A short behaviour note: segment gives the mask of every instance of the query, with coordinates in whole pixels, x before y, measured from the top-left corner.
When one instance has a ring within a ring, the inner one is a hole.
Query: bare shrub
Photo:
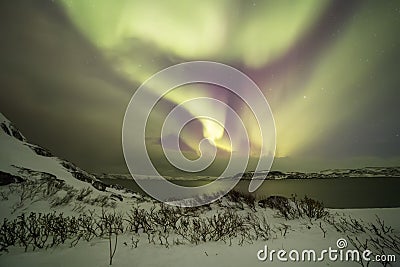
[[[77,193],[76,200],[81,201],[82,201],[92,193],[94,191],[91,188],[87,187],[85,188],[83,188]]]
[[[313,219],[311,218],[319,219],[324,217],[329,214],[328,213],[325,209],[322,203],[322,202],[317,201],[306,196],[298,202],[298,210],[300,215],[305,214],[308,218]]]
[[[51,206],[51,207],[64,206],[70,203],[74,198],[76,194],[77,190],[76,190],[72,188],[68,188],[64,196],[62,197],[56,197],[50,202]]]
[[[371,223],[366,223],[362,220],[353,218],[349,216],[347,217],[341,217],[337,220],[332,217],[327,217],[325,220],[335,228],[339,232],[346,234],[348,240],[355,248],[361,251],[367,249],[371,250],[373,254],[388,255],[395,254],[400,255],[400,236],[398,232],[394,231],[394,229],[386,224],[382,219],[376,216],[376,221]],[[361,261],[357,262],[362,266],[368,266],[368,262]],[[387,261],[378,262],[384,266],[391,264]]]
[[[282,216],[286,219],[292,219],[296,218],[295,214],[296,216],[295,210],[291,204],[289,199],[285,197],[281,196],[271,196],[266,199],[262,200],[259,201],[259,206],[263,207],[263,208],[267,207],[278,210],[278,214]]]
[[[246,204],[249,207],[254,211],[255,211],[255,206],[256,200],[254,195],[247,193],[248,194],[235,190],[231,190],[227,195],[227,199],[231,201],[237,205],[235,207],[239,208],[242,210],[244,210],[244,205],[242,204]]]
[[[258,202],[260,207],[266,208],[267,207],[278,210],[278,214],[288,220],[291,219],[296,219],[302,217],[307,217],[310,219],[320,219],[328,215],[328,211],[324,207],[322,203],[316,200],[310,198],[306,196],[298,201],[294,195],[291,199],[281,196],[271,196],[266,199],[261,200]]]

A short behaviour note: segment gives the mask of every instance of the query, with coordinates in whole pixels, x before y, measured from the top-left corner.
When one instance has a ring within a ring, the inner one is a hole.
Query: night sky
[[[276,124],[276,158],[272,169],[309,171],[329,168],[400,165],[400,64],[400,1],[148,1],[67,1],[3,1],[0,5],[0,89],[0,111],[17,125],[29,140],[49,149],[55,154],[93,172],[126,172],[121,143],[122,122],[129,100],[139,85],[156,72],[174,64],[194,60],[209,60],[228,64],[244,72],[256,82],[269,102]],[[161,156],[158,129],[170,109],[193,96],[206,96],[219,99],[230,105],[247,123],[253,153],[257,155],[258,137],[248,109],[229,92],[213,86],[193,85],[177,89],[163,99],[152,114],[149,134],[146,140],[154,162],[169,175],[172,170]],[[198,154],[198,141],[205,137],[212,137],[220,151],[222,162],[228,150],[222,127],[205,121],[196,121],[181,136],[182,148],[189,158]],[[196,115],[196,107],[187,111]],[[227,118],[225,123],[233,123]]]

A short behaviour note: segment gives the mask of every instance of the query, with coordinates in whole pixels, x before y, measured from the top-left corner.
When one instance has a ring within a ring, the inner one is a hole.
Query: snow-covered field
[[[267,238],[261,237],[248,240],[241,244],[241,237],[237,236],[223,241],[201,241],[197,244],[184,241],[181,235],[173,234],[168,235],[168,245],[165,240],[158,239],[160,234],[154,233],[154,241],[150,242],[147,235],[142,230],[137,234],[127,231],[118,235],[118,241],[113,259],[113,266],[264,266],[283,266],[289,264],[296,266],[362,266],[354,262],[332,262],[327,259],[321,262],[288,262],[282,263],[275,258],[271,263],[268,258],[265,262],[257,260],[257,252],[267,245],[269,250],[277,250],[284,249],[288,252],[296,248],[300,252],[306,249],[314,249],[318,255],[321,250],[330,248],[337,249],[336,241],[344,237],[348,242],[348,248],[354,247],[350,242],[350,237],[352,240],[369,238],[373,231],[359,232],[348,225],[343,227],[344,231],[339,233],[329,221],[334,218],[340,226],[339,220],[344,219],[348,222],[354,219],[366,226],[370,223],[377,225],[376,216],[383,220],[386,225],[398,225],[400,209],[336,210],[329,210],[331,219],[316,219],[302,218],[287,220],[278,215],[275,210],[256,207],[256,212],[247,207],[243,210],[233,208],[234,212],[240,214],[254,214],[261,218],[266,218],[268,225],[271,229]],[[110,245],[107,236],[104,237],[96,237],[89,241],[82,240],[75,246],[71,246],[72,241],[68,240],[63,244],[46,249],[28,248],[27,253],[22,246],[11,247],[0,256],[0,266],[109,266]],[[201,218],[210,218],[225,209],[215,204],[211,206],[210,210],[197,216]],[[72,211],[74,203],[54,210],[77,216],[80,212]],[[119,212],[129,214],[128,206],[132,203],[119,203],[115,209]],[[45,201],[28,210],[36,210],[40,212],[49,212],[53,209],[47,209]],[[398,253],[384,247],[384,254],[399,257]],[[138,205],[149,211],[152,205],[148,202],[144,202]],[[115,236],[111,236],[112,245],[114,250]],[[398,227],[392,235],[399,237]],[[398,262],[392,262],[390,266],[399,266]],[[372,263],[368,266],[382,266],[377,263]],[[226,200],[224,204],[228,206],[233,204]],[[371,250],[377,252],[375,246],[371,245]],[[87,206],[88,210],[96,207]],[[15,217],[19,212],[10,216]],[[100,214],[99,207],[96,214]],[[182,234],[193,235],[188,232]]]
[[[181,209],[162,205],[148,198],[126,190],[105,187],[98,179],[66,161],[53,156],[46,150],[28,143],[21,133],[0,113],[0,148],[0,182],[0,220],[0,266],[109,266],[111,250],[113,266],[331,266],[367,266],[367,261],[330,261],[326,254],[323,261],[292,261],[289,257],[289,251],[298,250],[300,254],[305,250],[315,250],[317,259],[323,249],[337,249],[337,239],[344,239],[348,242],[341,252],[357,247],[361,252],[367,249],[373,252],[372,259],[376,254],[394,255],[397,261],[392,261],[387,266],[400,266],[400,208],[370,209],[324,209],[316,202],[304,200],[294,201],[278,197],[259,202],[245,196],[232,194],[208,206],[194,209]],[[258,256],[266,256],[262,251],[266,245],[269,251],[286,250],[288,262],[280,262],[275,251],[273,262],[268,258],[264,261],[259,261]],[[370,262],[369,266],[382,266],[386,263]]]

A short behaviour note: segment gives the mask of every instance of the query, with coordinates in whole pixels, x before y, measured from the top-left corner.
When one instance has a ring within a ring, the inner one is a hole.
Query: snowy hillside
[[[77,167],[73,164],[65,160],[60,159],[54,156],[47,150],[37,145],[31,144],[23,135],[4,115],[0,113],[0,123],[1,127],[0,134],[0,171],[1,179],[0,184],[5,184],[19,180],[28,180],[48,177],[52,177],[63,180],[68,185],[81,188],[90,184],[97,188],[104,191],[105,187],[98,179]]]

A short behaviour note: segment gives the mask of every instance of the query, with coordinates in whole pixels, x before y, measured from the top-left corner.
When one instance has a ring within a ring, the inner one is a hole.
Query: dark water
[[[308,196],[323,202],[326,207],[333,208],[371,208],[400,207],[400,178],[374,177],[366,178],[342,178],[320,179],[296,179],[274,180],[265,180],[261,187],[254,193],[257,198],[264,198],[273,195],[279,195],[289,197],[295,194],[299,197]],[[123,186],[136,192],[144,193],[132,179],[102,179],[106,184],[118,184]],[[174,181],[174,183],[184,186],[198,186],[206,184],[206,181]],[[235,189],[244,193],[248,192],[249,181],[241,180]],[[148,183],[154,183],[155,187],[158,181],[149,179]]]

